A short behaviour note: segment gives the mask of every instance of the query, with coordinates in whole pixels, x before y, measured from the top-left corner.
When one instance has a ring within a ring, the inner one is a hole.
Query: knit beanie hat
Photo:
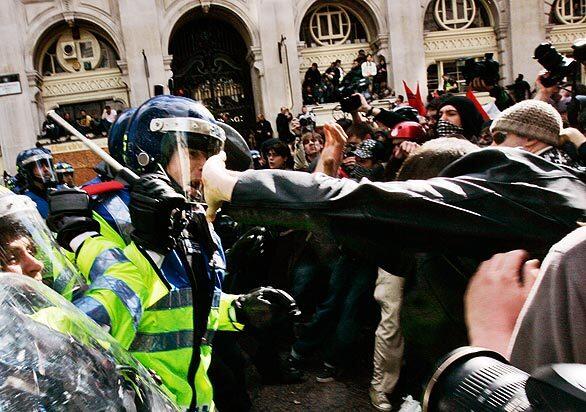
[[[524,137],[536,139],[554,146],[558,146],[560,141],[560,135],[563,125],[561,116],[555,108],[551,105],[542,101],[536,100],[525,100],[510,107],[502,112],[497,119],[494,120],[490,130],[492,132],[513,133]]]
[[[464,129],[464,136],[469,139],[473,137],[479,137],[484,119],[472,101],[466,97],[449,95],[449,96],[442,97],[438,111],[442,109],[444,106],[451,105],[457,110],[460,116],[462,124],[462,128]]]

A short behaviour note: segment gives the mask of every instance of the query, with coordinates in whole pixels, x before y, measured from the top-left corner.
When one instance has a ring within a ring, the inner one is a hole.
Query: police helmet
[[[33,148],[22,151],[17,155],[16,164],[18,173],[25,183],[29,188],[37,183],[41,185],[45,188],[55,187],[58,181],[53,164],[53,157],[51,151],[45,148],[41,147],[39,148]]]
[[[69,176],[73,180],[73,175],[75,171],[73,166],[71,164],[64,162],[59,162],[55,164],[55,170],[59,184],[71,184],[72,180],[70,181],[69,182],[64,179]]]
[[[140,106],[132,118],[127,133],[127,143],[123,151],[125,164],[139,174],[153,172],[162,168],[167,171],[174,184],[179,191],[191,196],[199,189],[198,175],[205,158],[218,153],[222,150],[226,139],[224,130],[219,127],[211,113],[200,103],[184,97],[165,95],[160,95],[150,99]]]
[[[124,146],[126,143],[126,134],[132,117],[137,110],[134,108],[130,108],[120,114],[109,130],[108,143],[109,154],[116,160],[124,166]]]

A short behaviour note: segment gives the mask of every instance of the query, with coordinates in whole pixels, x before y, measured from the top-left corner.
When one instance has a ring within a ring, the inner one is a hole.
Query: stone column
[[[510,16],[509,28],[510,32],[509,40],[510,38],[509,46],[512,65],[511,74],[511,82],[515,78],[518,73],[524,74],[526,79],[529,83],[533,83],[542,67],[532,57],[535,49],[539,43],[545,41],[545,20],[543,12],[543,0],[530,0],[518,1],[509,0]]]
[[[389,25],[389,61],[390,85],[400,94],[404,94],[403,80],[415,91],[415,86],[419,81],[421,93],[424,98],[427,93],[426,72],[423,30],[423,16],[424,10],[418,1],[406,1],[386,0]]]
[[[258,0],[258,24],[260,36],[262,40],[261,46],[262,60],[256,63],[263,70],[262,83],[263,107],[265,116],[273,125],[281,106],[291,107],[294,114],[300,109],[302,104],[301,89],[301,82],[299,74],[299,62],[297,50],[297,34],[294,25],[294,0]],[[282,62],[279,61],[279,51],[278,44],[282,39],[282,35],[285,39],[281,51]]]
[[[154,0],[118,0],[121,25],[126,52],[126,60],[129,83],[130,105],[136,107],[153,95],[153,88],[155,84],[161,84],[168,85],[163,57],[167,55],[167,50],[162,50],[158,17],[163,12],[157,8],[160,2]],[[142,52],[144,49],[144,57]]]
[[[19,74],[22,93],[17,94],[0,96],[0,145],[2,152],[3,168],[0,164],[0,170],[4,169],[14,174],[16,157],[19,151],[29,148],[34,147],[36,140],[34,120],[31,103],[33,99],[26,72],[23,40],[25,35],[24,30],[26,26],[20,1],[9,0],[4,2],[0,14],[0,65],[0,76],[8,74]]]

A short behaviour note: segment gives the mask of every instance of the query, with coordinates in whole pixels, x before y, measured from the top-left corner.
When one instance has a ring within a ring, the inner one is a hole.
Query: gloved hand
[[[100,228],[99,223],[92,218],[92,211],[89,204],[89,196],[85,191],[75,188],[66,188],[53,191],[48,194],[49,213],[46,221],[47,225],[52,231],[57,233],[57,241],[60,246],[72,252],[70,244],[74,238],[84,233],[91,232],[99,232]]]
[[[175,225],[179,218],[181,210],[186,202],[185,197],[174,190],[169,179],[163,173],[154,173],[142,176],[131,188],[129,210],[134,230],[131,235],[132,239],[139,245],[149,250],[165,255],[175,247],[178,229]]]
[[[246,325],[256,328],[264,328],[283,321],[287,319],[294,319],[300,316],[301,313],[294,299],[287,293],[282,290],[269,287],[261,287],[251,291],[248,294],[242,295],[232,302],[235,309],[237,321]]]

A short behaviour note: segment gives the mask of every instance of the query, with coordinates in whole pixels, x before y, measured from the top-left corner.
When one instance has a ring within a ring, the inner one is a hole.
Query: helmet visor
[[[216,138],[200,134],[180,131],[166,132],[162,142],[162,165],[169,176],[177,187],[188,199],[196,201],[201,201],[201,172],[204,164],[208,157],[219,153],[223,147],[223,142]]]
[[[31,178],[35,181],[39,182],[46,186],[51,186],[56,184],[58,180],[54,168],[52,159],[48,158],[40,158],[36,159],[31,159],[28,163],[27,161],[26,167],[29,173]]]
[[[62,252],[33,203],[27,196],[11,195],[0,198],[0,270],[17,273],[36,279],[48,285],[70,300],[85,289],[85,282]]]

